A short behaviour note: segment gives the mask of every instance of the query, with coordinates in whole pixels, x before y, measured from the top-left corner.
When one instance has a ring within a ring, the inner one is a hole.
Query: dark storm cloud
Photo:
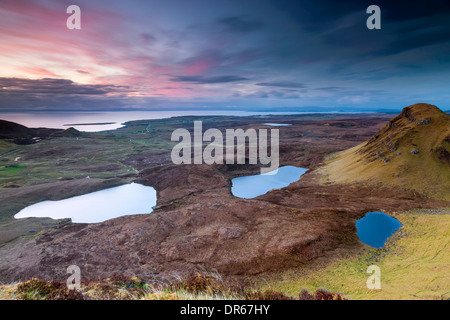
[[[332,86],[328,87],[319,87],[314,89],[316,90],[323,91],[336,92],[343,89],[342,87]]]
[[[200,84],[217,84],[222,83],[239,82],[248,80],[249,79],[244,77],[233,75],[226,75],[222,76],[215,76],[211,77],[199,76],[177,76],[173,78],[172,77],[172,81],[184,82],[188,82]]]
[[[240,97],[248,99],[297,99],[301,98],[300,92],[292,90],[293,91],[279,90],[274,90],[266,91],[262,90],[264,91],[259,91],[252,94],[243,95],[235,94],[235,97]]]
[[[152,43],[156,41],[156,37],[153,35],[149,33],[142,33],[140,36],[140,37],[145,44],[149,44]]]
[[[450,42],[450,14],[434,16],[435,17],[416,20],[408,22],[408,25],[412,27],[409,31],[408,28],[394,26],[392,27],[397,29],[399,37],[393,41],[389,42],[385,47],[378,50],[374,50],[373,55],[390,55],[405,52],[412,49],[421,48],[437,44],[448,43]],[[426,23],[430,23],[432,19],[433,25],[426,27]]]
[[[435,15],[439,14],[450,13],[450,8],[448,0],[432,0],[428,1],[420,0],[399,1],[387,0],[349,0],[345,1],[325,0],[317,0],[313,1],[305,0],[294,1],[288,0],[270,0],[275,7],[289,15],[295,21],[304,28],[314,32],[326,30],[330,25],[336,24],[345,16],[360,12],[364,13],[355,22],[365,22],[367,17],[366,12],[366,8],[371,5],[378,5],[381,9],[383,21],[388,23],[408,21],[426,17],[428,26],[437,24],[433,20]],[[424,25],[418,25],[417,28],[421,29]]]
[[[250,18],[247,16],[231,16],[233,17],[229,17],[223,18],[218,20],[219,23],[227,27],[227,29],[234,32],[243,33],[251,32],[260,29],[264,27],[264,23],[261,22]]]
[[[256,85],[261,86],[275,87],[286,88],[306,88],[306,85],[301,83],[288,81],[279,81],[277,82],[261,82],[256,84]]]
[[[327,43],[338,47],[353,48],[354,54],[363,53],[377,56],[392,55],[414,49],[450,41],[450,6],[448,0],[436,0],[426,1],[420,0],[402,1],[393,1],[381,0],[377,1],[367,0],[336,1],[330,0],[306,1],[274,0],[273,3],[275,7],[289,15],[302,29],[315,34]],[[374,3],[381,8],[381,30],[368,30],[365,26],[367,17],[366,8]]]
[[[70,80],[66,79],[56,79],[50,78],[38,79],[4,78],[0,78],[0,110],[49,110],[53,109],[74,110],[100,110],[104,109],[111,110],[115,108],[123,108],[127,105],[124,98],[126,92],[130,92],[130,88],[124,86],[106,85],[85,85],[77,84]],[[114,96],[107,95],[114,93]]]
[[[305,30],[312,32],[322,32],[327,30],[332,26],[340,19],[344,16],[356,11],[360,11],[364,12],[368,5],[365,5],[365,0],[336,1],[330,0],[317,0],[313,1],[305,0],[294,1],[288,0],[270,0],[274,7],[283,12]],[[364,21],[364,17],[361,17],[362,21]]]
[[[49,78],[39,79],[5,78],[0,78],[0,97],[4,98],[9,96],[18,95],[25,95],[29,96],[42,95],[104,95],[108,93],[119,92],[125,92],[129,91],[129,88],[124,86],[106,85],[85,85],[77,84],[70,80],[66,79],[57,79]]]

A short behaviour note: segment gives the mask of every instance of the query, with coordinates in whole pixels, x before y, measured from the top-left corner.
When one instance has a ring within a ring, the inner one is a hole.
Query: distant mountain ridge
[[[357,182],[378,183],[403,187],[437,199],[450,200],[450,116],[432,104],[419,103],[404,108],[400,114],[393,118],[370,139],[359,145],[329,157],[325,166],[321,169],[329,181],[339,183]]]

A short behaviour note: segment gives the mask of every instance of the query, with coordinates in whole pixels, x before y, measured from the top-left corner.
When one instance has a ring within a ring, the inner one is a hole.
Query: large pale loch
[[[147,214],[152,212],[152,207],[156,205],[157,196],[154,188],[135,183],[124,185],[99,191],[58,201],[44,201],[26,207],[14,216],[16,219],[34,217],[46,217],[54,219],[60,219],[69,218],[75,223],[96,223],[126,215],[141,214]]]
[[[276,123],[263,123],[263,125],[274,126],[291,126],[292,124]]]
[[[232,186],[231,191],[233,195],[240,198],[250,199],[264,194],[271,190],[285,187],[294,182],[300,179],[301,175],[305,173],[308,169],[292,166],[284,166],[279,168],[277,174],[263,174],[240,177],[232,179]]]
[[[362,242],[371,246],[375,248],[382,248],[385,244],[386,240],[394,234],[402,225],[398,220],[382,212],[368,212],[364,217],[356,221],[357,234],[361,241]]]
[[[180,111],[136,111],[82,112],[47,112],[43,111],[30,114],[24,113],[0,113],[0,119],[16,122],[31,128],[36,127],[41,127],[63,129],[73,127],[79,131],[94,132],[113,130],[123,127],[125,122],[147,119],[165,119],[178,116],[203,116],[208,115],[215,116],[241,116],[264,115],[301,114],[307,114],[312,112],[252,112],[240,111],[204,110],[200,111],[190,110],[184,110]]]

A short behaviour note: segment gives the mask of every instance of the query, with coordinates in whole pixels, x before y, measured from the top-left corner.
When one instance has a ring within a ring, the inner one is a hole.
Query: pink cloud
[[[207,59],[206,60],[202,60],[196,61],[192,64],[185,67],[184,70],[183,74],[186,75],[196,75],[205,73],[208,70],[216,64],[212,61]]]
[[[221,59],[215,51],[187,60],[178,57],[177,46],[171,47],[171,37],[180,36],[168,31],[159,29],[150,30],[153,26],[145,21],[146,31],[156,34],[151,43],[142,44],[142,31],[135,31],[142,21],[130,22],[130,18],[113,7],[97,8],[94,3],[88,7],[80,4],[82,24],[82,30],[67,30],[66,25],[67,14],[66,9],[71,3],[64,1],[48,0],[22,1],[4,0],[0,8],[0,63],[10,64],[15,73],[13,75],[0,72],[0,76],[10,76],[26,78],[46,77],[71,79],[76,82],[81,81],[85,84],[110,84],[127,86],[134,88],[126,95],[146,96],[189,97],[200,94],[208,95],[208,91],[198,86],[195,91],[183,84],[171,81],[172,75],[195,75],[208,73],[211,69],[221,64]],[[180,48],[180,57],[186,54],[184,48]],[[84,70],[88,73],[81,73],[76,70]],[[157,39],[163,39],[161,45]]]
[[[37,67],[20,67],[16,69],[18,69],[25,72],[30,74],[35,75],[46,77],[53,77],[57,78],[60,77],[56,74],[45,69]]]

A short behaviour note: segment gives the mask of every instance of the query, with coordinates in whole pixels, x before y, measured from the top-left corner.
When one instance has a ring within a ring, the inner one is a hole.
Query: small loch
[[[383,212],[368,212],[364,217],[356,221],[357,234],[361,242],[369,245],[375,248],[380,248],[384,247],[385,243],[389,237],[391,237],[402,225],[398,220],[388,215]]]
[[[277,173],[273,174],[268,173],[264,174],[245,176],[232,179],[232,186],[231,191],[233,195],[240,198],[250,199],[264,194],[271,190],[285,187],[294,182],[300,179],[300,177],[309,169],[293,166],[284,166],[279,168]]]

